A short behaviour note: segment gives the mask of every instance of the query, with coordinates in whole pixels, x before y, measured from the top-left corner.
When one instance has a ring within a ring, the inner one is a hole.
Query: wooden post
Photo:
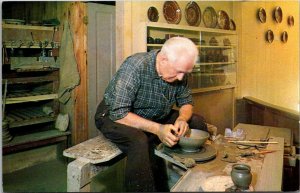
[[[86,4],[82,2],[75,2],[71,4],[69,11],[69,15],[70,27],[73,34],[74,45],[74,51],[78,69],[80,76],[80,84],[75,88],[74,93],[75,104],[74,105],[74,124],[72,130],[72,144],[77,144],[84,141],[88,139],[88,123],[87,100],[87,42],[87,27],[84,21],[84,17],[87,16],[87,11]]]

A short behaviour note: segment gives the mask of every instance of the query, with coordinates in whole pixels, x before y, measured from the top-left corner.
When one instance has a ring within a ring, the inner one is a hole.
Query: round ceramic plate
[[[294,26],[294,17],[292,16],[288,16],[288,17],[287,21],[289,26]]]
[[[258,20],[262,23],[265,23],[266,21],[266,12],[264,8],[259,8],[258,12],[257,13]]]
[[[228,15],[225,11],[221,10],[219,11],[218,12],[218,25],[220,29],[222,29],[229,30],[230,28],[230,20]]]
[[[234,21],[231,19],[230,20],[229,29],[232,30],[236,30],[236,26]]]
[[[185,12],[185,16],[187,23],[191,26],[199,26],[199,25],[201,21],[201,10],[196,2],[192,1],[191,1],[186,5]]]
[[[157,22],[159,18],[158,10],[154,7],[150,7],[148,10],[147,15],[149,20],[153,22]]]
[[[206,8],[203,13],[203,20],[205,27],[214,28],[216,27],[218,21],[217,20],[217,15],[213,7],[206,7]]]
[[[181,10],[177,2],[175,1],[166,1],[163,6],[163,13],[165,18],[168,23],[174,24],[178,24],[180,22],[181,18]]]
[[[282,21],[282,17],[283,15],[281,7],[277,7],[274,9],[273,16],[274,20],[278,23],[281,23]]]
[[[272,30],[268,30],[266,33],[266,41],[270,43],[272,43],[274,39],[274,34]]]
[[[285,30],[281,35],[281,40],[284,44],[285,43],[288,41],[288,34]]]

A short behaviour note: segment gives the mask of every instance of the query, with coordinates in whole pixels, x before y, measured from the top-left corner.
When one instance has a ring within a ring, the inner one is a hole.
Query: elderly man
[[[207,126],[201,116],[193,114],[193,105],[191,93],[187,83],[187,74],[192,72],[195,63],[198,55],[198,50],[193,42],[187,38],[179,37],[175,37],[166,41],[161,50],[153,50],[147,53],[138,53],[131,56],[126,59],[121,66],[110,82],[104,94],[104,99],[99,105],[95,116],[96,126],[104,135],[118,146],[127,156],[127,161],[125,175],[125,180],[127,191],[132,191],[137,192],[146,191],[150,192],[157,191],[168,191],[166,180],[166,176],[161,172],[157,173],[157,170],[163,171],[163,161],[154,156],[154,147],[161,142],[170,147],[174,146],[189,127],[197,129],[207,130]],[[179,111],[172,109],[175,104],[179,107]]]

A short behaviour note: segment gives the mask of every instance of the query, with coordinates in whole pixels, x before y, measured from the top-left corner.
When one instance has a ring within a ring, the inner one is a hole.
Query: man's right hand
[[[179,140],[177,128],[174,125],[170,124],[163,125],[161,124],[158,131],[157,135],[161,141],[161,142],[170,147],[174,146],[178,141]]]

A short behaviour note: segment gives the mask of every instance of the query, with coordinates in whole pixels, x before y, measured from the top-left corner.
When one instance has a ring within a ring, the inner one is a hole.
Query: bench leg
[[[86,185],[90,183],[91,179],[90,178],[90,168],[91,164],[83,159],[77,159],[72,162],[68,164],[67,173],[67,191],[70,192],[80,192],[82,188]],[[84,190],[87,190],[85,186]]]
[[[91,179],[96,175],[102,171],[108,168],[108,166],[97,166],[90,163],[89,162],[89,161],[82,158],[79,158],[68,164],[67,171],[67,191],[70,192],[90,192],[90,187]]]

